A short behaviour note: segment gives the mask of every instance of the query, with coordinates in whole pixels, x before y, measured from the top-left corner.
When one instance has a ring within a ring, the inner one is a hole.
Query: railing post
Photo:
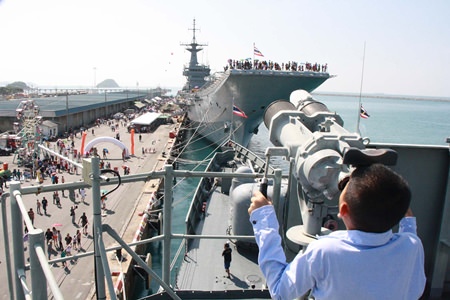
[[[93,226],[94,258],[95,262],[96,282],[97,300],[106,299],[105,284],[105,275],[102,262],[100,251],[102,251],[101,247],[102,243],[102,220],[100,186],[100,173],[99,164],[100,160],[99,157],[92,157],[91,159],[92,175],[91,173],[92,185],[93,212],[94,216],[93,219],[94,226]],[[83,172],[88,172],[88,171],[83,168]]]
[[[4,244],[5,257],[11,257],[10,252],[11,248],[9,238],[6,205],[6,200],[9,195],[9,193],[5,193],[1,195],[1,203],[2,221]],[[10,299],[14,299],[14,279],[12,273],[11,260],[7,259],[5,263],[6,263],[7,269],[8,286],[10,293]]]
[[[172,236],[171,227],[171,218],[172,214],[171,212],[173,192],[172,190],[173,186],[173,180],[174,176],[173,171],[173,165],[166,165],[165,170],[166,174],[164,180],[164,198],[163,217],[164,215],[163,224],[163,237],[164,235],[163,244],[163,258],[162,279],[166,284],[170,285],[170,262],[171,250],[170,252],[171,244],[171,234]]]
[[[13,242],[14,273],[13,273],[15,288],[16,299],[21,300],[25,298],[20,280],[18,278],[18,270],[24,271],[25,267],[24,249],[23,234],[23,229],[21,212],[16,199],[14,195],[14,191],[20,190],[20,182],[16,181],[11,181],[10,184],[11,215],[12,240]]]
[[[39,228],[40,229],[33,229],[28,232],[29,244],[30,266],[31,287],[32,293],[32,298],[37,300],[42,299],[47,299],[47,280],[44,272],[40,262],[36,253],[35,247],[38,246],[42,247],[44,250],[44,234],[43,230]]]

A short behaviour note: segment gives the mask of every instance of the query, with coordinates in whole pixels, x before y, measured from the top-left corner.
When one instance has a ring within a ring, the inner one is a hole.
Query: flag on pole
[[[262,51],[259,51],[256,47],[255,45],[254,48],[254,55],[264,57],[264,55],[260,52]]]
[[[233,105],[233,114],[244,118],[248,118],[248,117],[245,113],[244,111],[243,111],[235,105]]]
[[[370,117],[370,116],[361,104],[360,107],[360,117],[366,119]]]

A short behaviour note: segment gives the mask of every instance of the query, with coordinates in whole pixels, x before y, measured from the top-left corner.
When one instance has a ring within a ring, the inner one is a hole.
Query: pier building
[[[70,131],[70,129],[75,130],[93,123],[98,119],[104,118],[108,118],[114,114],[130,108],[135,108],[139,109],[149,103],[147,99],[151,99],[164,93],[163,89],[158,88],[149,90],[124,90],[118,91],[100,90],[89,93],[84,93],[78,94],[67,92],[64,94],[60,93],[51,97],[37,97],[0,101],[0,132],[5,132],[13,130],[14,124],[18,119],[18,108],[21,102],[32,99],[39,110],[39,115],[44,120],[50,121],[58,126],[57,131],[60,135]]]

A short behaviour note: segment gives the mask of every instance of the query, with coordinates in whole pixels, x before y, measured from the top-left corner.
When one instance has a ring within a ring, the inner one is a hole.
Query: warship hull
[[[188,117],[197,129],[197,133],[204,137],[213,143],[219,145],[229,139],[233,140],[242,145],[247,146],[252,136],[258,132],[258,127],[262,121],[263,114],[267,106],[275,99],[289,99],[290,93],[295,90],[302,89],[311,92],[328,79],[330,75],[324,72],[263,70],[249,69],[251,70],[232,69],[220,74],[216,79],[209,82],[200,89],[187,95],[188,100]],[[245,116],[233,114],[233,107],[239,109]]]

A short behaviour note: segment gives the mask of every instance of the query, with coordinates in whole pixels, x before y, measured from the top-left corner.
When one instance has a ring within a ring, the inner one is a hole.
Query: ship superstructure
[[[185,67],[183,73],[186,77],[187,81],[181,94],[187,101],[188,105],[187,110],[189,118],[197,129],[196,133],[206,138],[214,144],[220,145],[230,138],[243,145],[247,146],[253,134],[257,133],[266,107],[275,99],[287,99],[293,90],[302,89],[311,92],[327,80],[330,76],[326,69],[315,69],[307,67],[297,67],[297,63],[276,64],[256,61],[234,64],[229,60],[224,72],[218,72],[211,75],[209,66],[198,64],[197,53],[202,50],[205,45],[197,43],[195,34],[196,30],[194,19],[193,34],[193,41],[189,44],[184,44],[191,53],[189,67]]]
[[[189,65],[184,68],[183,75],[187,77],[187,81],[183,89],[184,90],[189,90],[202,87],[206,82],[205,77],[210,76],[210,70],[209,66],[198,64],[197,53],[203,50],[202,46],[208,46],[205,44],[198,44],[196,40],[196,32],[197,30],[195,20],[194,18],[192,31],[193,31],[193,38],[191,43],[187,44],[180,44],[183,46],[187,46],[185,49],[191,53]]]

